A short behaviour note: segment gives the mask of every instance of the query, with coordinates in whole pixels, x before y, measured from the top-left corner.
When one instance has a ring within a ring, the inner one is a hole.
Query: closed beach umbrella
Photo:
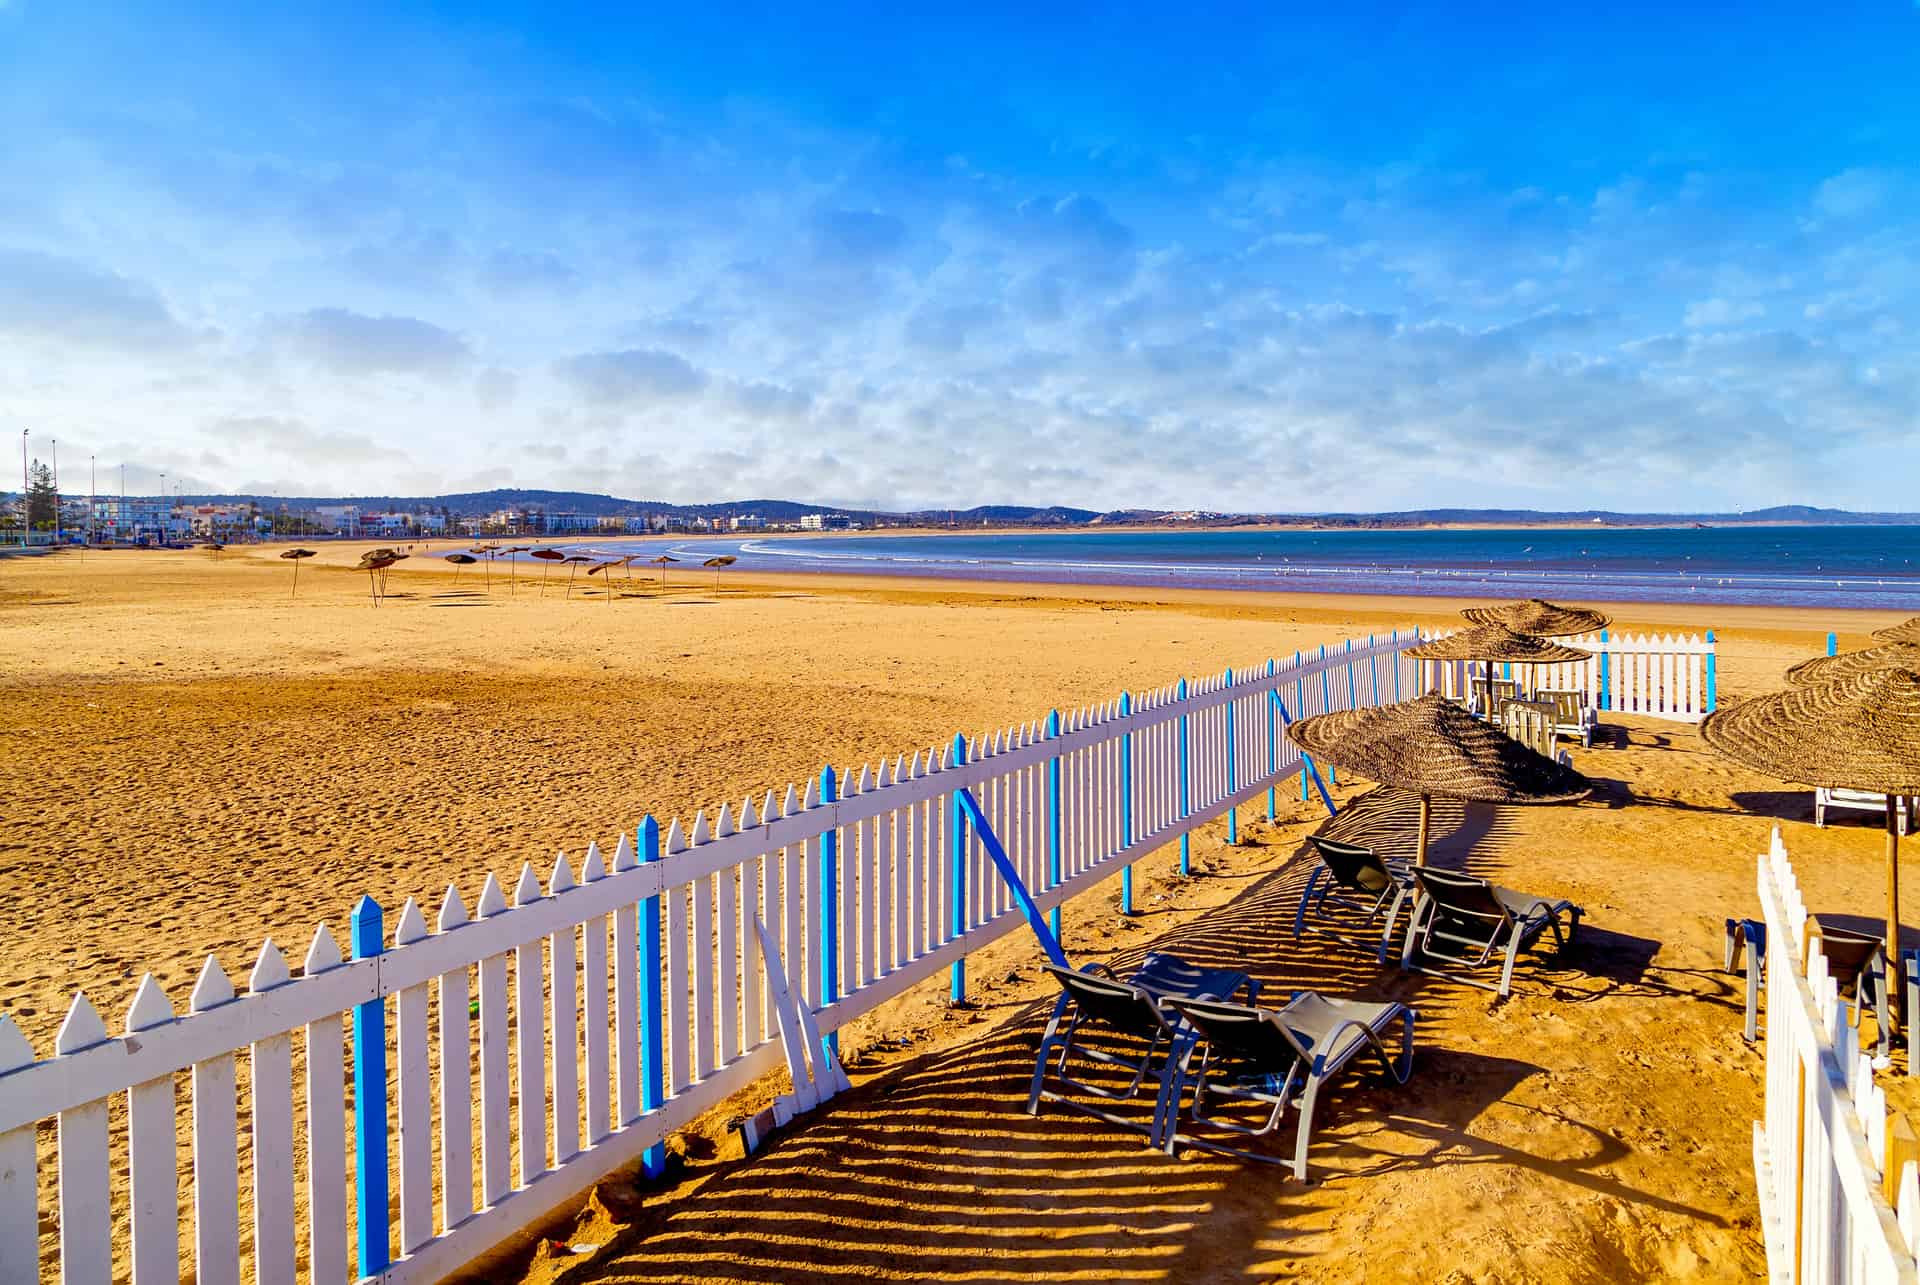
[[[279,557],[284,560],[292,560],[294,573],[293,582],[293,596],[297,596],[297,577],[299,562],[315,555],[315,551],[303,548],[294,548],[282,552]]]
[[[565,560],[566,555],[559,550],[550,547],[532,550],[531,556],[544,562],[541,591],[543,597],[547,575],[553,563]]]
[[[1595,610],[1562,606],[1539,599],[1526,599],[1488,607],[1465,608],[1461,614],[1474,624],[1498,624],[1517,633],[1549,638],[1571,636],[1598,631],[1610,624],[1610,617]]]
[[[1406,654],[1417,659],[1439,661],[1485,661],[1489,696],[1491,700],[1494,663],[1538,664],[1583,661],[1591,658],[1590,652],[1528,634],[1519,633],[1500,623],[1480,623],[1441,638],[1436,638],[1407,649]]]
[[[1887,947],[1890,957],[1898,950],[1898,854],[1897,797],[1920,794],[1920,673],[1910,669],[1882,669],[1858,673],[1830,683],[1797,687],[1740,702],[1709,715],[1700,727],[1705,743],[1727,757],[1777,778],[1819,788],[1864,790],[1886,794]]]
[[[1886,643],[1879,646],[1831,656],[1821,656],[1797,664],[1787,671],[1788,681],[1797,686],[1813,686],[1884,670],[1901,669],[1920,672],[1920,641]]]
[[[1500,804],[1534,805],[1573,802],[1588,796],[1592,783],[1574,769],[1525,746],[1433,691],[1412,701],[1318,715],[1290,724],[1286,735],[1306,754],[1381,784],[1420,795],[1421,802],[1416,862],[1425,865],[1433,796]]]
[[[1913,642],[1920,643],[1920,616],[1916,616],[1898,625],[1875,631],[1872,637],[1887,642]]]
[[[666,583],[666,567],[670,564],[677,563],[679,560],[669,555],[663,554],[650,560],[654,564],[661,567],[661,582],[664,587]]]
[[[720,555],[708,559],[703,562],[703,567],[715,569],[715,591],[717,592],[719,585],[719,573],[720,569],[733,565],[737,560],[734,555]]]

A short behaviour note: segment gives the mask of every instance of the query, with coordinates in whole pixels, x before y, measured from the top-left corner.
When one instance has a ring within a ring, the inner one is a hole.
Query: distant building
[[[730,529],[737,532],[764,530],[767,525],[766,521],[763,517],[756,515],[735,515],[730,520]]]
[[[817,513],[804,515],[799,520],[800,529],[812,531],[847,530],[853,529],[855,524],[846,514],[821,514]]]
[[[357,527],[360,510],[357,505],[326,505],[316,507],[313,511],[322,528],[331,531],[352,531]]]

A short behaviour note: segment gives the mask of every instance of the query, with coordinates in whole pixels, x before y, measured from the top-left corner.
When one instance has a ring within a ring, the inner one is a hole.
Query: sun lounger
[[[1257,998],[1258,984],[1239,970],[1198,968],[1172,955],[1149,954],[1138,970],[1122,981],[1100,962],[1076,970],[1044,963],[1063,989],[1040,1043],[1032,1077],[1028,1114],[1037,1114],[1041,1100],[1055,1100],[1123,1127],[1140,1128],[1137,1122],[1101,1109],[1047,1086],[1048,1062],[1057,1049],[1059,1062],[1053,1077],[1063,1087],[1108,1100],[1129,1100],[1150,1080],[1156,1088],[1153,1122],[1147,1130],[1150,1145],[1157,1145],[1178,1104],[1177,1094],[1169,1099],[1169,1089],[1176,1077],[1171,1073],[1191,1045],[1191,1034],[1164,1005],[1173,997],[1228,1000],[1243,989],[1249,1002]],[[1132,1073],[1132,1079],[1121,1089],[1111,1089],[1072,1078],[1068,1073],[1069,1058],[1075,1055]],[[1131,1049],[1122,1053],[1076,1041],[1087,1023],[1107,1034],[1118,1034]]]
[[[1857,1026],[1866,1004],[1874,1005],[1879,1053],[1890,1053],[1893,1044],[1890,1011],[1891,989],[1887,984],[1887,962],[1880,937],[1816,923],[1817,931],[1810,938],[1818,941],[1827,961],[1828,971],[1843,996],[1851,994],[1854,1007],[1853,1022]],[[1745,958],[1746,988],[1744,1039],[1750,1043],[1757,1039],[1760,982],[1764,974],[1767,941],[1765,925],[1759,921],[1727,919],[1724,970],[1734,972]],[[1920,984],[1920,962],[1908,951],[1902,963],[1910,1013]],[[1912,1046],[1917,1039],[1909,1023],[1909,1041]]]
[[[1375,955],[1384,965],[1400,910],[1412,891],[1411,863],[1403,859],[1383,859],[1371,848],[1316,836],[1307,836],[1320,861],[1311,875],[1295,915],[1294,935],[1297,940],[1306,926],[1309,908],[1323,912],[1328,902],[1358,913],[1370,922],[1384,911],[1387,919]],[[1344,941],[1351,941],[1346,935],[1315,925],[1317,931]]]
[[[1553,714],[1549,708],[1536,701],[1510,700],[1501,703],[1499,716],[1497,722],[1506,735],[1549,759],[1556,757],[1556,729]]]
[[[1556,735],[1566,735],[1578,739],[1584,747],[1591,747],[1593,735],[1597,724],[1597,713],[1587,703],[1583,693],[1566,690],[1543,690],[1535,694],[1538,700],[1551,705],[1554,731]]]
[[[1298,1106],[1299,1118],[1291,1167],[1296,1178],[1305,1180],[1316,1104],[1322,1088],[1362,1051],[1373,1050],[1393,1083],[1405,1083],[1411,1074],[1416,1013],[1405,1005],[1330,998],[1304,991],[1279,1010],[1202,1000],[1168,999],[1167,1004],[1196,1034],[1201,1055],[1196,1067],[1189,1052],[1171,1089],[1176,1114],[1184,1081],[1190,1078],[1194,1089],[1189,1116],[1197,1124],[1248,1137],[1263,1137],[1280,1129],[1288,1105]],[[1250,1127],[1208,1114],[1208,1097],[1263,1103],[1270,1107],[1264,1122]],[[1284,1159],[1228,1146],[1169,1127],[1161,1144],[1170,1156],[1182,1142],[1243,1158],[1285,1164]],[[1397,1059],[1383,1038],[1396,1022],[1402,1026]]]
[[[1866,811],[1884,817],[1886,803],[1886,794],[1860,790],[1816,788],[1815,793],[1815,821],[1817,827],[1825,827],[1827,809],[1832,808]],[[1896,826],[1899,834],[1904,837],[1909,829],[1913,808],[1912,800],[1896,795]]]
[[[1542,898],[1496,886],[1485,880],[1450,871],[1421,867],[1414,872],[1418,895],[1403,954],[1403,965],[1412,967],[1416,950],[1425,956],[1469,967],[1484,965],[1503,946],[1506,954],[1498,987],[1456,974],[1442,974],[1508,996],[1517,954],[1550,928],[1560,949],[1571,943],[1583,910],[1569,901]],[[1561,916],[1569,917],[1563,930]]]
[[[1486,718],[1497,720],[1501,704],[1518,696],[1516,681],[1497,679],[1492,681],[1490,693],[1488,680],[1483,677],[1470,680],[1470,709]]]

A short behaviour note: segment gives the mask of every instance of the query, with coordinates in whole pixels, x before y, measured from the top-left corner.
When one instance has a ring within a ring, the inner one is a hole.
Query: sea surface
[[[1534,596],[1602,600],[1920,610],[1920,526],[1784,526],[1573,530],[1215,531],[673,539],[662,543],[681,562],[671,573],[683,575],[711,556],[733,555],[739,570],[1019,580],[1039,582],[1438,596]]]

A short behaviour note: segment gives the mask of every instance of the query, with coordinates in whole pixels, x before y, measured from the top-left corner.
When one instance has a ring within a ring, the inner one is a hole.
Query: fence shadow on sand
[[[1310,1251],[1296,1242],[1326,1228],[1329,1207],[1367,1199],[1366,1177],[1413,1169],[1497,1163],[1552,1172],[1560,1180],[1626,1200],[1675,1207],[1616,1181],[1605,1170],[1625,1149],[1601,1129],[1559,1117],[1568,1130],[1590,1142],[1575,1159],[1538,1157],[1476,1139],[1473,1122],[1541,1068],[1524,1060],[1459,1050],[1448,1036],[1462,1022],[1486,1022],[1490,996],[1446,980],[1377,966],[1371,955],[1310,932],[1296,942],[1292,916],[1311,868],[1304,846],[1225,906],[1107,961],[1122,973],[1149,950],[1169,951],[1200,965],[1245,968],[1262,983],[1264,1000],[1279,1004],[1293,990],[1404,1001],[1420,1011],[1414,1081],[1399,1088],[1359,1061],[1321,1108],[1311,1157],[1316,1183],[1302,1186],[1276,1167],[1244,1163],[1188,1148],[1173,1160],[1146,1147],[1141,1136],[1049,1102],[1033,1117],[1025,1107],[1037,1041],[1052,1001],[1025,1002],[977,1040],[910,1060],[868,1081],[752,1158],[722,1170],[696,1189],[650,1194],[618,1241],[561,1276],[567,1282],[723,1279],[767,1283],[841,1277],[881,1280],[1205,1280],[1278,1272]],[[1498,849],[1509,822],[1495,809],[1438,801],[1435,810],[1435,861],[1472,868]],[[1326,831],[1410,856],[1416,801],[1381,790],[1354,802]],[[1293,1144],[1293,1117],[1267,1145],[1277,1157]],[[1540,962],[1565,973],[1550,951]]]

